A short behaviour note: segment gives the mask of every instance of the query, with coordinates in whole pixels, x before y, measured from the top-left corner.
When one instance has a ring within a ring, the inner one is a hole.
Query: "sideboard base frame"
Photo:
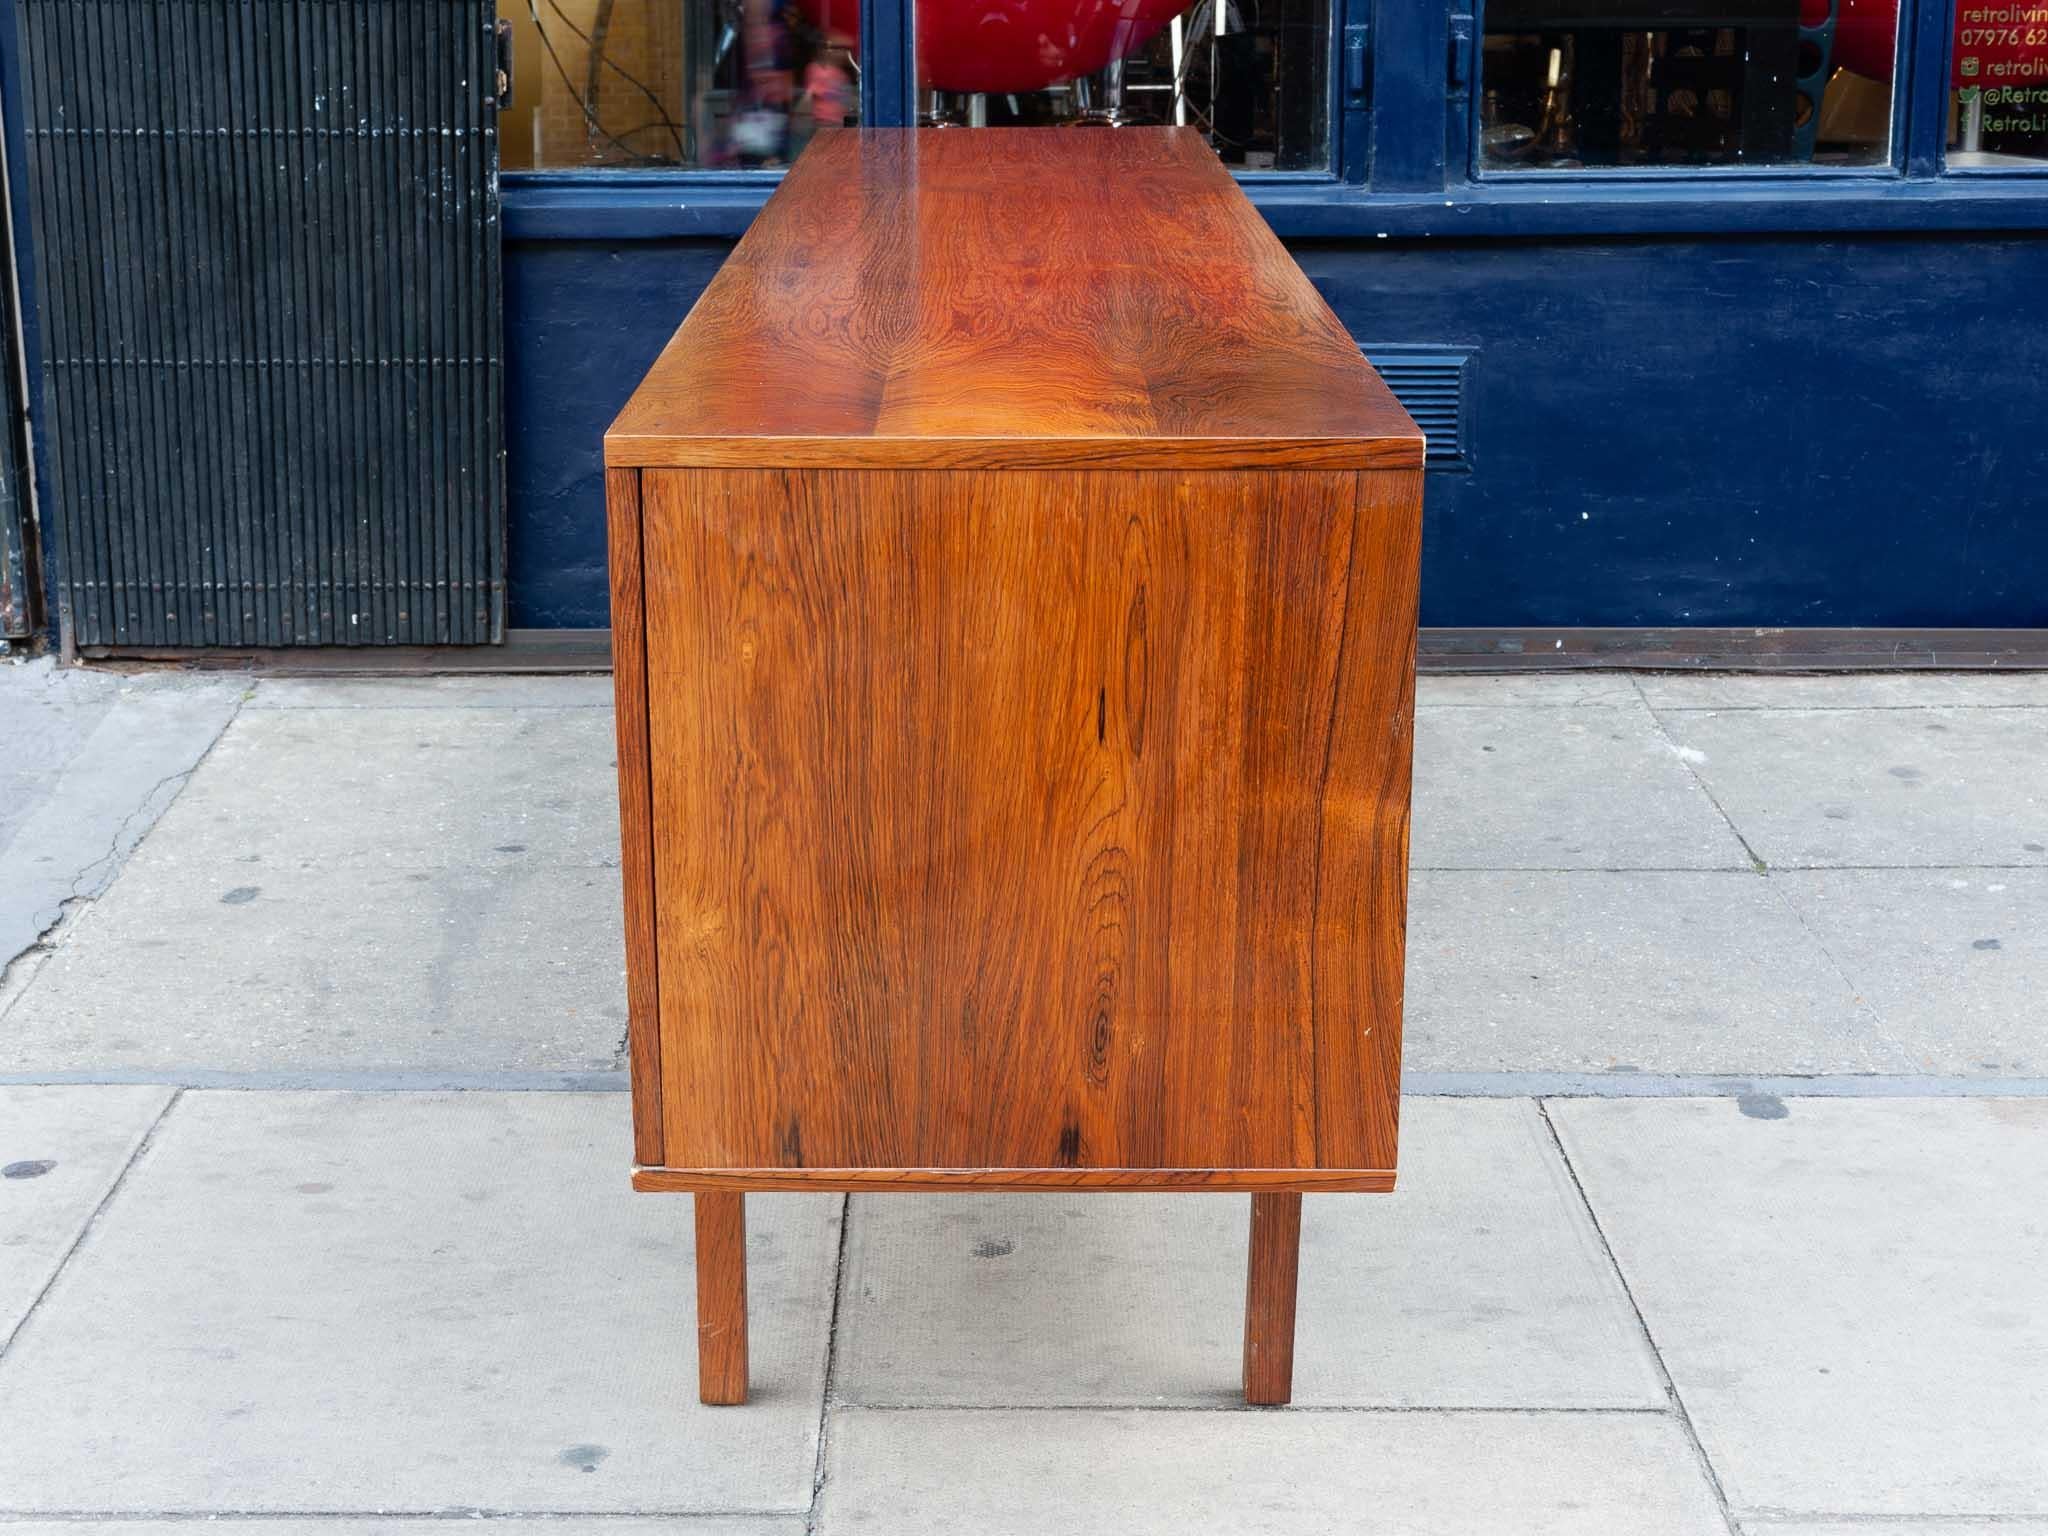
[[[1187,1190],[1222,1193],[1391,1193],[1397,1176],[1393,1170],[1239,1169],[901,1169],[859,1168],[690,1170],[638,1167],[632,1173],[632,1187],[639,1192],[871,1192],[899,1190],[1005,1192],[1074,1190],[1137,1192]]]
[[[748,1308],[744,1192],[699,1187],[694,1193],[696,1297],[700,1401],[709,1406],[744,1406],[749,1396]],[[1250,1203],[1242,1378],[1245,1401],[1251,1406],[1284,1406],[1291,1400],[1302,1200],[1298,1191],[1253,1192]]]

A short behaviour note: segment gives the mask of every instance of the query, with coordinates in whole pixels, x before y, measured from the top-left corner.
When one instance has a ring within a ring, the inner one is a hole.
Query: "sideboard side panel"
[[[1399,943],[1373,934],[1400,917],[1405,888],[1407,761],[1414,613],[1414,476],[1382,471],[917,471],[645,470],[646,652],[667,1166],[671,1169],[1392,1169],[1394,1096],[1398,1090]]]
[[[652,797],[650,777],[640,470],[611,468],[606,474],[621,842],[621,866],[627,970],[628,1032],[635,1161],[645,1167],[663,1163],[665,1140],[661,1105],[660,1022],[657,962]]]
[[[1330,771],[1326,776],[1316,898],[1315,986],[1318,1004],[1315,1034],[1319,1158],[1325,1168],[1396,1167],[1400,1089],[1422,490],[1420,470],[1373,471],[1358,476],[1359,515],[1353,526],[1352,585],[1341,672],[1330,696]]]

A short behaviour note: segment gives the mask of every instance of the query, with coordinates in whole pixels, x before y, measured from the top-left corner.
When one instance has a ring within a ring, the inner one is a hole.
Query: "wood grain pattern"
[[[1154,1170],[1153,1188],[1228,1170],[1336,1170],[1350,1187],[1386,1187],[1395,1160],[1420,477],[1409,471],[646,471],[641,485],[664,1158],[640,1187],[679,1188],[673,1172],[809,1171],[808,1185],[923,1169],[936,1188],[988,1169],[994,1187],[1042,1187],[1047,1172]]]
[[[731,1404],[747,1397],[746,1190],[1241,1190],[1253,1193],[1243,1383],[1252,1403],[1290,1396],[1302,1191],[1392,1189],[1396,1158],[1423,439],[1197,134],[1181,130],[821,133],[701,300],[606,437],[637,1188],[695,1195],[701,1397]]]
[[[1302,1202],[1300,1193],[1255,1193],[1251,1201],[1243,1365],[1243,1383],[1246,1402],[1256,1405],[1282,1405],[1291,1400]]]
[[[606,477],[613,640],[613,664],[627,987],[629,1056],[635,1159],[644,1165],[664,1161],[656,960],[651,788],[649,759],[639,470],[613,470]]]
[[[704,1192],[694,1195],[695,1254],[700,1400],[710,1405],[739,1405],[747,1401],[749,1386],[748,1313],[744,1192]]]
[[[1396,1187],[1396,1170],[1093,1168],[898,1169],[894,1168],[749,1168],[696,1170],[643,1167],[633,1170],[632,1187],[643,1192],[690,1192],[718,1190],[864,1193],[901,1190],[996,1192],[1075,1190],[1107,1192],[1182,1190],[1201,1192],[1286,1191],[1328,1193],[1389,1193]]]
[[[1041,130],[827,130],[816,135],[607,433],[610,466],[893,467],[1420,467],[1424,439],[1195,129],[1135,128],[1106,133]]]

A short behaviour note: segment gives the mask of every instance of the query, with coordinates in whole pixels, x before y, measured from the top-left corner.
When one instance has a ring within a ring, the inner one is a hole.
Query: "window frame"
[[[1930,85],[1928,94],[1934,99],[1930,106],[1929,143],[1922,148],[1934,174],[1966,181],[1988,178],[1994,181],[2048,178],[2048,157],[2036,163],[1994,167],[1949,165],[1946,128],[1955,31],[1951,18],[1960,0],[1923,0],[1923,9],[1935,13],[1916,41]],[[2048,196],[2048,185],[2040,191]]]
[[[1469,180],[1483,184],[1544,180],[1555,186],[1628,181],[1651,184],[1720,181],[1748,184],[1778,182],[1798,184],[1822,181],[1890,181],[1905,176],[1911,108],[1909,87],[1914,15],[1919,8],[1939,9],[1945,0],[1900,0],[1896,31],[1888,151],[1883,163],[1861,166],[1800,164],[1583,168],[1567,170],[1485,168],[1480,165],[1478,148],[1482,103],[1485,0],[1472,0],[1473,50],[1465,127]]]
[[[1247,194],[1281,236],[1302,239],[1537,238],[1668,235],[2022,231],[2048,229],[2048,165],[1950,168],[1946,163],[1947,86],[1954,0],[1901,0],[1890,163],[1866,167],[1655,167],[1582,171],[1480,171],[1474,163],[1484,0],[1332,0],[1328,170],[1237,172]],[[588,168],[503,171],[500,180],[504,234],[514,240],[732,238],[743,232],[780,179],[780,171]],[[861,121],[873,126],[901,126],[916,121],[910,0],[866,0],[861,9]],[[1452,39],[1468,27],[1470,55],[1462,88],[1453,82]],[[1346,67],[1363,46],[1364,89]]]

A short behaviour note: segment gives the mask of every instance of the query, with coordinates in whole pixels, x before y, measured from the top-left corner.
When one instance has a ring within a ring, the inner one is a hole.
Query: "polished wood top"
[[[1420,467],[1424,438],[1198,133],[1185,128],[825,130],[801,156],[606,434],[606,463],[624,466],[1126,467]]]

